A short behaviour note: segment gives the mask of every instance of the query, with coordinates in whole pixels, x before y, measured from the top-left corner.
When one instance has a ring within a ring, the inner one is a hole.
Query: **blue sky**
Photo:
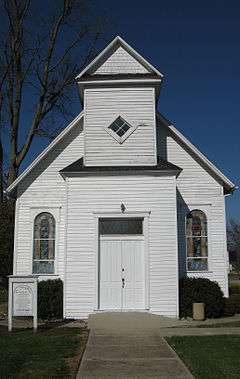
[[[159,101],[158,109],[215,164],[237,185],[239,185],[240,161],[240,98],[239,94],[240,82],[240,2],[236,1],[170,1],[153,1],[143,2],[132,0],[118,2],[109,0],[103,1],[98,0],[96,4],[96,12],[103,12],[107,17],[110,29],[105,40],[101,42],[100,49],[116,35],[121,36],[164,74],[165,78]],[[240,219],[240,191],[236,191],[235,194],[227,197],[227,216]],[[34,145],[30,155],[23,166],[26,166],[43,147],[46,142],[37,141]],[[73,111],[77,114],[80,109],[77,105]]]

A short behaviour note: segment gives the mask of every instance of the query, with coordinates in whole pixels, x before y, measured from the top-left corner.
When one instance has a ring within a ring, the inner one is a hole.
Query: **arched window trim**
[[[33,237],[33,273],[38,274],[54,274],[55,253],[56,227],[56,222],[54,216],[50,212],[44,211],[46,212],[41,212],[34,218]],[[41,235],[42,230],[42,226],[41,224],[44,219],[44,215],[47,220],[47,226],[48,226],[46,235]],[[41,255],[44,248],[47,256],[43,257]]]
[[[34,274],[33,270],[33,266],[34,240],[34,223],[35,219],[39,214],[44,213],[49,213],[54,217],[55,221],[55,247],[54,268],[54,272],[52,273],[40,273],[36,275],[45,276],[58,276],[58,251],[59,229],[60,215],[61,207],[52,207],[44,206],[42,207],[31,207],[30,210],[31,228],[32,232],[31,233],[31,238],[30,253],[31,259],[30,274]]]
[[[210,252],[210,217],[209,206],[207,207],[197,206],[193,206],[189,208],[189,212],[186,215],[185,222],[186,254],[186,268],[187,272],[209,272],[210,270],[210,262],[209,258]],[[189,214],[193,213],[194,211],[198,211],[202,213],[205,217],[206,223],[206,233],[199,236],[193,235],[194,234],[188,235],[187,226],[187,222]],[[206,249],[205,255],[196,256],[191,256],[189,255],[188,246],[188,239],[190,239],[191,238],[196,238],[205,239],[206,241],[205,249]],[[200,260],[206,261],[206,266],[205,268],[197,267],[195,270],[194,268],[190,269],[189,266],[189,261],[193,261]]]

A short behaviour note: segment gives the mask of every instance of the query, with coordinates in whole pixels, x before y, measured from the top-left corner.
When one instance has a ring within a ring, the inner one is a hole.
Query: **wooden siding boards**
[[[82,119],[61,142],[60,141],[54,149],[49,152],[45,159],[40,162],[27,176],[18,186],[18,229],[16,237],[15,263],[15,273],[21,275],[27,275],[32,273],[32,227],[31,208],[38,208],[41,210],[55,208],[59,209],[59,215],[60,219],[58,227],[57,250],[57,265],[58,269],[57,273],[63,278],[64,272],[64,251],[65,219],[65,198],[66,184],[64,180],[59,174],[59,170],[69,163],[74,161],[83,154],[83,144]]]
[[[113,54],[92,73],[92,75],[99,75],[97,74],[103,75],[126,74],[149,74],[149,71],[131,55],[122,47],[120,45]]]
[[[150,312],[170,316],[177,316],[177,279],[178,275],[176,253],[177,246],[176,227],[176,196],[178,200],[178,240],[180,275],[185,273],[185,219],[186,209],[192,205],[209,206],[211,215],[209,219],[210,231],[209,237],[210,247],[209,253],[210,271],[206,273],[195,273],[190,275],[207,277],[218,282],[227,296],[227,290],[225,212],[225,206],[222,186],[186,151],[165,126],[158,127],[158,150],[160,156],[179,166],[183,169],[177,180],[177,197],[175,177],[149,175],[103,175],[99,174],[83,177],[71,177],[65,182],[58,172],[83,156],[84,148],[82,128],[82,122],[79,122],[19,184],[18,188],[17,223],[15,250],[14,274],[27,275],[31,273],[32,265],[32,226],[31,209],[35,207],[41,209],[57,207],[60,213],[58,236],[57,274],[65,281],[65,316],[70,317],[86,317],[94,308],[96,291],[95,280],[94,220],[92,212],[120,211],[120,205],[123,201],[128,211],[151,211],[149,222],[149,250]],[[68,212],[66,215],[66,195],[68,199]],[[65,194],[68,186],[68,196]]]
[[[59,276],[64,280],[64,317],[86,318],[96,307],[97,290],[96,279],[96,238],[96,213],[112,212],[117,213],[121,211],[120,207],[123,202],[127,212],[140,212],[149,214],[147,225],[148,229],[147,243],[148,247],[149,308],[151,312],[162,315],[176,317],[178,313],[178,277],[186,274],[186,253],[185,218],[190,209],[199,208],[206,212],[208,220],[209,272],[187,273],[190,276],[207,277],[218,282],[226,297],[228,294],[227,259],[225,212],[223,185],[227,194],[232,191],[235,186],[200,153],[190,146],[174,127],[169,125],[167,120],[158,114],[158,126],[156,130],[156,100],[163,75],[120,38],[116,37],[100,55],[78,75],[81,100],[84,96],[84,117],[81,113],[68,127],[10,187],[9,191],[17,191],[14,255],[14,274],[27,275],[32,273],[32,260],[33,216],[37,211],[51,210],[57,219],[56,252],[56,270],[55,275],[40,277],[44,279]],[[132,134],[121,144],[105,130],[119,115],[135,128]],[[146,167],[157,165],[157,155],[183,169],[177,179],[173,172],[147,172]],[[89,172],[73,173],[67,177],[61,172],[64,168],[75,167],[82,157]],[[101,171],[99,166],[108,166],[116,171]],[[132,166],[127,173],[120,169]],[[140,166],[145,167],[145,171],[137,171]],[[100,169],[94,173],[90,168]]]
[[[177,286],[177,262],[176,221],[175,216],[176,210],[175,177],[147,176],[143,175],[133,176],[97,176],[68,178],[68,229],[66,275],[66,317],[85,317],[95,309],[96,290],[95,279],[96,262],[94,213],[115,212],[120,212],[120,206],[122,202],[125,204],[127,212],[151,212],[149,219],[149,272],[150,288],[149,292],[150,312],[176,317],[178,313]]]
[[[103,165],[152,165],[156,164],[156,144],[155,135],[156,131],[155,118],[155,100],[153,88],[114,88],[110,89],[89,89],[85,90],[85,102],[84,106],[85,112],[85,123],[84,127],[85,139],[85,165],[93,166]],[[108,134],[104,128],[109,126],[120,114],[132,126],[138,126],[136,130],[120,145],[113,137]]]
[[[185,217],[190,207],[201,208],[208,207],[209,211],[208,219],[209,231],[208,242],[209,240],[209,272],[188,273],[188,276],[205,277],[218,282],[226,296],[228,296],[228,284],[226,258],[227,257],[226,234],[225,211],[225,200],[222,186],[215,180],[211,174],[206,171],[194,157],[188,153],[182,144],[174,137],[169,129],[164,125],[159,123],[157,128],[158,136],[158,151],[159,155],[175,164],[179,165],[183,169],[177,180],[178,202],[178,232],[179,254],[179,272],[182,277],[186,272],[186,255],[185,232]]]

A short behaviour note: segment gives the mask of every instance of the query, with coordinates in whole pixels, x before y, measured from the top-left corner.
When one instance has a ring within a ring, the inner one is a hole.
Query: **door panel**
[[[122,269],[125,269],[122,273],[125,283],[122,293],[123,300],[122,301],[122,309],[144,309],[144,256],[143,241],[139,240],[133,240],[131,241],[122,241]]]
[[[121,284],[121,241],[117,240],[102,240],[101,243],[100,266],[100,309],[120,309],[122,305]]]
[[[105,237],[100,238],[100,261],[99,284],[100,282],[99,303],[100,309],[145,309],[145,302],[144,298],[145,290],[144,255],[144,240],[137,238],[127,238],[123,236],[113,237],[103,236]],[[122,279],[124,279],[124,287],[122,284]]]

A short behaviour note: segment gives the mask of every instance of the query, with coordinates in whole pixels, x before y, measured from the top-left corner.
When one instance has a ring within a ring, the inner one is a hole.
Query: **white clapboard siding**
[[[225,208],[225,201],[222,187],[212,176],[181,144],[164,125],[159,124],[158,129],[158,148],[159,154],[166,158],[172,163],[177,165],[183,169],[177,180],[178,202],[178,223],[179,261],[180,275],[184,275],[186,271],[186,255],[185,232],[185,217],[190,207],[195,207],[200,209],[206,206],[209,210],[208,224],[209,224],[209,273],[188,273],[188,276],[194,276],[205,277],[217,281],[220,285],[226,296],[228,295],[228,287],[226,257],[227,256],[226,237]]]
[[[227,291],[225,215],[224,198],[221,187],[213,178],[170,133],[164,126],[158,127],[159,155],[184,169],[177,180],[177,195],[175,177],[148,175],[103,175],[72,177],[65,182],[58,172],[84,155],[84,135],[87,131],[82,132],[82,124],[80,121],[29,174],[19,185],[18,192],[15,251],[14,256],[14,274],[25,275],[32,273],[32,244],[33,230],[32,209],[37,208],[41,211],[53,208],[59,210],[59,221],[57,228],[56,275],[61,277],[65,284],[65,317],[85,317],[94,310],[96,298],[96,261],[94,219],[93,212],[119,212],[122,201],[129,212],[150,212],[149,223],[149,303],[151,312],[168,316],[178,316],[178,282],[176,202],[178,198],[178,233],[180,274],[184,274],[186,257],[185,240],[185,220],[186,210],[191,206],[209,206],[209,272],[193,274],[206,277],[218,281],[226,296]],[[95,165],[114,164],[121,164],[114,156],[114,150],[108,149],[107,161],[99,145],[96,149],[91,144],[94,154],[101,152]],[[122,108],[134,122],[134,118],[125,102]],[[151,135],[150,130],[144,139],[147,147]],[[115,104],[109,96],[110,109]],[[143,116],[147,112],[143,101]],[[100,136],[95,141],[96,145],[101,140]],[[102,114],[99,109],[99,120]]]
[[[32,207],[45,211],[50,208],[58,209],[60,219],[57,228],[58,233],[57,240],[56,274],[63,278],[64,272],[65,219],[66,217],[65,211],[66,195],[66,183],[58,172],[63,168],[80,158],[83,154],[83,144],[82,121],[80,121],[62,141],[58,143],[50,153],[48,153],[47,157],[38,164],[20,184],[18,190],[18,219],[16,235],[15,249],[15,255],[14,274],[25,275],[32,273],[32,240],[33,234],[31,212]]]
[[[126,74],[147,74],[150,72],[121,46],[103,63],[101,61],[101,66],[96,69],[92,74],[95,75],[103,75]]]
[[[156,163],[155,110],[155,101],[153,88],[112,88],[110,89],[89,89],[85,91],[85,124],[84,128],[85,136],[85,165],[152,165]],[[105,130],[120,114],[130,125],[137,128],[121,145]]]
[[[177,316],[178,312],[177,269],[176,209],[175,177],[141,176],[97,176],[68,178],[68,220],[66,278],[65,282],[66,298],[66,317],[85,317],[95,309],[96,299],[96,284],[95,279],[96,267],[95,234],[94,213],[115,212],[120,212],[120,206],[123,201],[127,212],[151,212],[149,219],[149,272],[150,290],[149,295],[150,311],[156,313],[168,316]]]

